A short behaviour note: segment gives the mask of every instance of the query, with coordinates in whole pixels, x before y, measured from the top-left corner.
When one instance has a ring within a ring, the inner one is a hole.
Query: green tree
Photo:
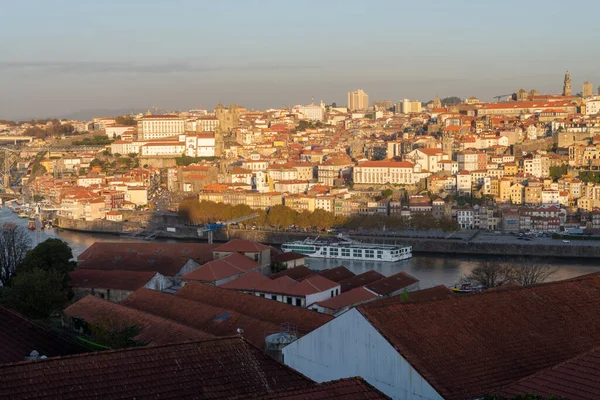
[[[307,210],[304,210],[297,215],[295,225],[300,228],[305,229],[311,228],[312,226],[311,212]]]
[[[279,262],[273,262],[270,267],[271,269],[271,273],[273,274],[281,272],[287,270],[287,265],[283,263]]]
[[[567,174],[568,170],[568,166],[564,164],[560,165],[562,166],[554,166],[550,167],[550,176],[555,180],[556,180],[563,176]]]
[[[130,116],[119,116],[115,118],[115,123],[118,125],[130,126],[134,126],[138,124],[134,117]]]
[[[269,209],[267,216],[267,223],[273,227],[280,228],[286,228],[294,223],[297,212],[288,207],[281,205],[275,205]]]
[[[68,291],[64,287],[64,275],[57,270],[52,271],[48,271],[41,268],[35,268],[28,270],[20,270],[17,274],[11,281],[9,286],[2,288],[0,299],[6,307],[16,310],[33,319],[46,319],[53,313],[61,310],[67,304],[69,297]]]
[[[68,290],[68,273],[74,270],[76,263],[73,259],[72,251],[67,243],[59,239],[51,238],[39,244],[31,250],[27,252],[19,268],[19,273],[33,270],[37,268],[47,272],[56,272],[62,277],[64,289]]]
[[[330,228],[334,225],[335,218],[334,214],[321,209],[316,209],[312,214],[310,219],[311,221],[311,225],[317,228],[318,230],[322,230]]]

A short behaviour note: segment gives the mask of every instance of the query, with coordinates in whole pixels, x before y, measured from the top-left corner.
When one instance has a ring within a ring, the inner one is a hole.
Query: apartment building
[[[170,137],[174,137],[184,133],[186,120],[183,118],[176,115],[149,115],[143,117],[138,120],[138,135],[140,139],[148,140],[149,139],[162,139]]]

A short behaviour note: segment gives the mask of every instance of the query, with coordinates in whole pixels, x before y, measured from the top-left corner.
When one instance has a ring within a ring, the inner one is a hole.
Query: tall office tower
[[[565,75],[563,89],[563,96],[572,96],[571,81],[570,75],[568,71],[567,71]]]
[[[582,97],[585,98],[593,96],[593,86],[591,82],[587,81],[583,83],[582,90]]]
[[[350,111],[361,110],[366,110],[369,105],[368,95],[361,89],[348,93],[348,107]]]

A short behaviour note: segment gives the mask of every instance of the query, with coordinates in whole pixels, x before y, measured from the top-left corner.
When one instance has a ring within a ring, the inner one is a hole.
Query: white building
[[[585,114],[588,115],[594,115],[600,113],[600,98],[592,100],[586,100],[585,105]]]
[[[354,308],[283,348],[283,358],[286,364],[318,382],[328,381],[345,377],[360,376],[382,392],[395,399],[412,400],[443,400],[442,396],[410,364],[371,323],[358,309]]]
[[[459,195],[470,195],[472,187],[472,181],[471,172],[464,170],[459,172],[456,176],[456,190]]]
[[[179,135],[179,142],[185,142],[185,151],[186,155],[193,157],[215,157],[215,137],[213,133],[191,133],[193,134]]]
[[[202,117],[197,119],[196,123],[198,128],[199,125],[200,130],[206,132],[211,132],[215,131],[215,130],[219,124],[219,120],[215,117],[209,116],[205,116],[207,117]]]
[[[124,155],[133,153],[138,154],[140,153],[140,148],[144,145],[150,141],[133,141],[115,140],[111,145],[111,152],[114,156],[114,154],[119,154]]]
[[[141,147],[141,156],[168,156],[177,157],[183,155],[186,149],[184,142],[176,141],[153,141],[147,143]]]
[[[109,125],[111,126],[106,126],[105,131],[105,133],[107,137],[112,139],[122,135],[123,134],[127,132],[131,132],[135,131],[133,126],[113,125]]]
[[[413,113],[420,113],[422,110],[422,103],[419,101],[411,101],[408,99],[403,99],[402,101],[396,104],[396,113],[408,114]]]
[[[180,117],[176,115],[149,115],[141,118],[138,122],[138,135],[140,139],[159,139],[177,136],[185,132],[185,126],[186,122],[185,118]]]
[[[355,184],[403,184],[410,185],[418,182],[414,175],[415,167],[411,162],[405,161],[400,162],[388,160],[380,161],[369,161],[361,163],[354,167],[353,172],[353,179]]]
[[[444,165],[440,164],[440,161],[450,161],[449,155],[443,152],[442,149],[436,148],[420,148],[412,151],[406,155],[406,160],[411,162],[416,165],[420,165],[422,169],[428,170],[429,172],[434,173],[444,170]]]
[[[293,108],[293,113],[299,114],[301,116],[305,119],[316,121],[322,121],[324,116],[324,112],[323,108],[319,105],[311,104],[306,106],[298,105]]]

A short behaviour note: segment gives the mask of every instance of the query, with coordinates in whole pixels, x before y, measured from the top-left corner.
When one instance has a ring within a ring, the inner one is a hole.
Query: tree
[[[31,240],[24,229],[13,223],[5,223],[0,230],[0,282],[1,286],[5,286],[9,285],[11,280],[15,274],[18,266],[24,259],[31,246]]]
[[[10,286],[2,287],[1,298],[2,304],[9,308],[16,310],[33,319],[46,319],[55,312],[61,310],[67,304],[68,298],[68,294],[64,287],[63,281],[65,277],[58,271],[47,271],[40,268],[32,268],[34,269],[23,271],[19,270],[18,274],[11,279]]]
[[[557,271],[557,270],[549,265],[533,262],[526,262],[515,269],[515,279],[523,286],[530,286],[542,283],[550,279]]]
[[[287,270],[287,265],[283,263],[279,262],[272,262],[271,265],[271,273],[276,274],[274,273],[278,273]]]
[[[305,229],[312,227],[312,221],[311,217],[312,213],[308,210],[304,210],[297,215],[295,225],[300,228]]]
[[[47,272],[56,272],[61,276],[63,283],[63,288],[68,291],[68,273],[74,270],[76,264],[73,260],[72,250],[67,243],[59,239],[51,238],[39,244],[33,249],[27,252],[19,268],[19,272],[31,271],[37,268]]]
[[[124,325],[123,321],[117,320],[110,318],[102,318],[97,320],[92,324],[88,324],[87,327],[95,343],[114,349],[118,349],[148,345],[148,343],[137,340],[134,338],[141,332],[141,327],[133,325],[134,326],[128,326]]]
[[[118,125],[130,126],[134,126],[138,124],[134,117],[130,116],[119,116],[115,118],[115,123]]]
[[[272,226],[278,228],[284,227],[285,228],[293,224],[294,223],[297,212],[288,207],[281,205],[275,205],[269,209],[267,216],[267,222]]]
[[[324,230],[330,228],[334,225],[335,217],[333,213],[326,211],[322,209],[315,209],[310,217],[311,225],[315,227],[319,230]]]
[[[470,273],[461,280],[468,281],[482,286],[487,289],[500,286],[514,279],[514,268],[508,263],[500,261],[481,261]]]

